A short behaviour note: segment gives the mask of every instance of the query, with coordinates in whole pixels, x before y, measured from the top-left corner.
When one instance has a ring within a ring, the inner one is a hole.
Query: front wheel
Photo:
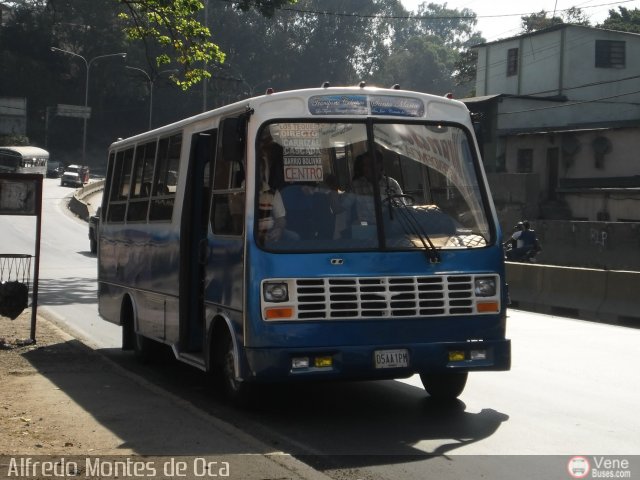
[[[215,354],[216,360],[213,372],[218,384],[221,388],[224,395],[229,401],[239,406],[249,406],[253,391],[252,385],[240,380],[236,376],[236,372],[235,365],[238,353],[235,348],[230,334],[227,330],[218,341]]]
[[[455,399],[464,391],[468,376],[468,372],[462,373],[453,373],[435,374],[421,373],[420,377],[424,387],[428,394],[435,400],[441,400],[446,401]]]

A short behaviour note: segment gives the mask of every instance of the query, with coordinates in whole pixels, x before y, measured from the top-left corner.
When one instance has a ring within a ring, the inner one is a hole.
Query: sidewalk
[[[109,462],[126,460],[129,465],[144,461],[145,475],[155,472],[154,478],[164,478],[179,461],[188,467],[183,478],[195,478],[193,470],[207,466],[212,470],[227,468],[216,475],[234,479],[328,479],[325,475],[314,470],[290,456],[272,449],[230,425],[197,409],[188,403],[150,384],[119,367],[43,318],[38,319],[35,345],[20,345],[19,339],[29,338],[30,314],[29,309],[14,321],[0,316],[0,374],[2,395],[0,401],[0,476],[5,476],[9,459],[20,456],[53,455],[67,457],[81,457],[83,466],[86,458],[107,458]],[[127,477],[127,472],[118,478]]]

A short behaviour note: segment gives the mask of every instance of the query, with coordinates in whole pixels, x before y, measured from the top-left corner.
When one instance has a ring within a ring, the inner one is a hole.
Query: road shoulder
[[[44,318],[37,318],[37,344],[25,344],[20,341],[29,337],[30,311],[26,311],[14,321],[0,316],[0,377],[2,381],[2,395],[0,404],[0,454],[11,456],[55,455],[68,457],[105,456],[159,458],[156,468],[161,469],[167,461],[184,461],[193,466],[195,460],[207,465],[217,462],[218,466],[228,463],[229,478],[256,479],[270,478],[323,479],[327,477],[288,455],[278,452],[243,432],[131,374]],[[8,465],[2,461],[0,471]]]

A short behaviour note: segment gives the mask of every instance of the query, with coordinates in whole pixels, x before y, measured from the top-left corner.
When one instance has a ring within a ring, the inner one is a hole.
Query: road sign
[[[83,118],[88,119],[91,115],[91,107],[78,106],[76,105],[58,104],[56,108],[56,115],[59,116],[70,117]]]

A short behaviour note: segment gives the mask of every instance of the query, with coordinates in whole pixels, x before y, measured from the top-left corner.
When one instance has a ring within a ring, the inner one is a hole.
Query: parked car
[[[61,177],[64,171],[64,167],[60,162],[54,161],[47,161],[47,169],[46,176],[49,178],[57,178]]]
[[[98,237],[98,230],[100,219],[101,207],[98,208],[95,214],[89,217],[88,223],[89,227],[89,231],[88,234],[90,242],[90,252],[93,254],[97,253]]]
[[[65,169],[62,175],[61,180],[61,186],[65,186],[68,185],[77,187],[81,187],[85,184],[89,182],[89,169],[87,166],[75,165],[68,165]]]

